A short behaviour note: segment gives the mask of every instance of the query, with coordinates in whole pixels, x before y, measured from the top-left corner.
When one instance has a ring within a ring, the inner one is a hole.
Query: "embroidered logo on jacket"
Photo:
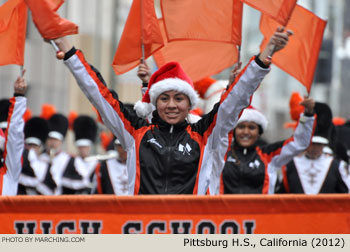
[[[255,162],[250,162],[249,165],[250,168],[255,169],[259,167],[260,166],[260,162],[257,160],[253,161]]]
[[[162,146],[157,142],[158,141],[154,138],[147,140],[147,142],[154,144],[160,148],[162,148]]]
[[[182,152],[183,155],[188,154],[189,156],[192,149],[188,143],[187,142],[185,146],[181,144],[179,144],[178,149],[179,152]]]

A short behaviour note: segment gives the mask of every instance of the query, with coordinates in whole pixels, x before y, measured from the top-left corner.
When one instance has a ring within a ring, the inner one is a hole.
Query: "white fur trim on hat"
[[[326,145],[330,142],[325,138],[320,136],[313,136],[312,139],[312,143],[317,143]]]
[[[187,115],[187,119],[188,123],[195,123],[201,119],[201,116],[190,113]]]
[[[137,115],[145,119],[156,109],[154,105],[150,103],[139,101],[137,101],[134,106],[134,110],[135,110]]]
[[[253,122],[261,126],[263,131],[265,131],[267,127],[268,123],[267,119],[266,118],[262,113],[255,109],[247,108],[246,110],[245,108],[242,114],[237,123],[237,125],[242,122]]]
[[[184,94],[189,98],[191,105],[191,109],[195,108],[198,101],[198,97],[199,97],[197,93],[194,89],[191,84],[181,79],[177,78],[167,78],[153,84],[150,89],[149,92],[151,103],[155,106],[156,106],[156,102],[159,95],[165,92],[170,91],[176,91],[180,92]]]

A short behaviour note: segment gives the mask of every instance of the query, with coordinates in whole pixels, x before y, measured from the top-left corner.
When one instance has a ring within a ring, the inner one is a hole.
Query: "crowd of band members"
[[[170,62],[151,75],[145,62],[139,66],[138,75],[142,81],[142,100],[134,105],[122,104],[115,92],[107,88],[99,72],[87,63],[81,51],[74,48],[63,37],[55,41],[60,49],[65,52],[65,63],[76,78],[78,85],[96,108],[105,126],[91,116],[79,115],[71,122],[62,113],[53,113],[48,116],[33,116],[25,121],[26,101],[25,95],[26,85],[23,75],[14,83],[14,97],[0,101],[1,118],[0,123],[2,129],[0,138],[2,179],[1,195],[115,194],[120,195],[151,194],[259,194],[292,193],[312,194],[327,193],[350,193],[349,158],[350,121],[334,126],[332,111],[328,105],[306,97],[300,99],[293,135],[288,139],[269,144],[261,138],[269,123],[263,112],[249,105],[251,97],[269,70],[269,57],[287,44],[288,36],[283,30],[277,30],[269,43],[275,50],[269,52],[269,47],[253,58],[241,72],[234,68],[228,81],[209,80],[209,84],[193,83],[177,62]],[[101,127],[107,127],[116,137],[110,139],[105,153],[100,155],[93,153],[94,147],[102,141],[98,136]],[[71,155],[64,150],[66,133],[70,129],[74,132],[77,155]],[[202,114],[194,115],[195,105],[199,99],[198,94],[202,100]]]

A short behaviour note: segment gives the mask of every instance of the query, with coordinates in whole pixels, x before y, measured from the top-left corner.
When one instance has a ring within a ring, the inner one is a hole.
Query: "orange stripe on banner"
[[[54,233],[81,233],[94,230],[98,233],[116,234],[121,233],[174,233],[174,223],[181,227],[186,223],[188,224],[188,233],[198,233],[211,231],[213,233],[230,233],[238,231],[242,233],[301,234],[315,233],[313,234],[350,233],[350,195],[330,194],[311,196],[310,195],[250,195],[188,196],[111,196],[107,195],[87,196],[28,196],[0,197],[0,234],[27,233],[31,226],[36,228],[30,231],[42,234],[45,230]],[[151,228],[157,226],[156,230]]]

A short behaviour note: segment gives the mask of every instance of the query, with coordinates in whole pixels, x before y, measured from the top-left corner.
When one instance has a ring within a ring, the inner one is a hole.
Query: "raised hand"
[[[27,89],[27,84],[24,78],[23,78],[26,71],[27,70],[23,69],[22,72],[21,76],[17,78],[17,79],[14,84],[14,91],[16,94],[20,94],[24,95]]]

